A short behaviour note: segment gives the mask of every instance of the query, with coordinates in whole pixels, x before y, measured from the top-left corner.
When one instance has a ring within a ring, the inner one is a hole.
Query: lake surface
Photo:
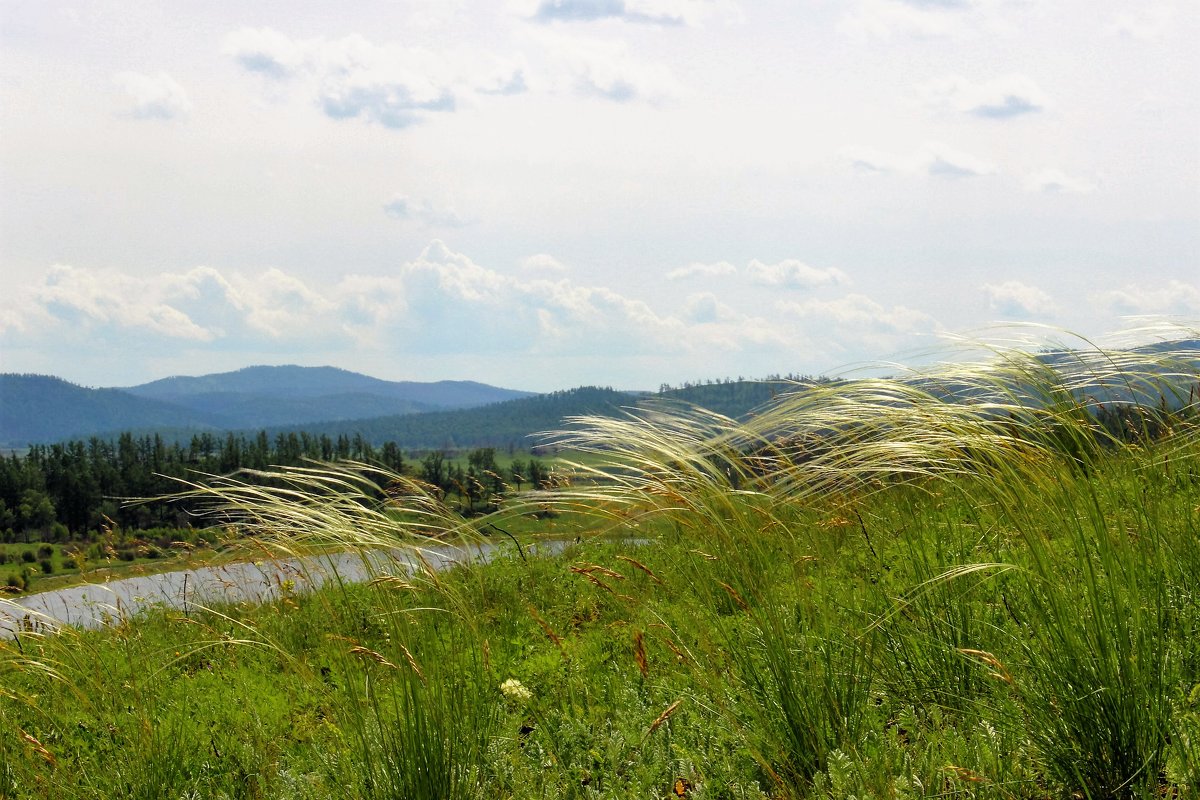
[[[90,628],[111,624],[155,606],[187,611],[191,607],[230,602],[268,602],[288,592],[305,593],[333,580],[358,583],[384,574],[405,575],[419,568],[419,558],[410,550],[364,552],[360,554],[345,552],[299,558],[272,559],[158,573],[54,590],[0,603],[0,631],[10,634],[21,627],[47,630],[62,624]],[[420,554],[434,570],[444,570],[460,563],[487,562],[502,552],[517,552],[514,546],[487,542],[468,545],[437,545],[421,548]],[[561,552],[570,543],[566,541],[545,541],[525,548],[543,555]]]

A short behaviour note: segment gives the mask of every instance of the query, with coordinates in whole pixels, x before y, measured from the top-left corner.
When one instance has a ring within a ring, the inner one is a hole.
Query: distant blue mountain
[[[499,388],[471,381],[390,382],[332,367],[256,366],[232,372],[200,376],[176,376],[129,388],[87,389],[50,376],[0,374],[0,447],[15,447],[127,430],[233,430],[287,427],[316,423],[469,408],[525,397],[531,393]]]

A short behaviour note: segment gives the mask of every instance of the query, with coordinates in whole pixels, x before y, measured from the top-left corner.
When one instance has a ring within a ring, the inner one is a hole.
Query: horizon
[[[0,372],[50,374],[81,386],[118,387],[265,365],[330,366],[393,381],[469,380],[536,393],[584,385],[651,387],[719,376],[787,374],[836,375],[857,365],[914,359],[955,334],[1023,324],[1096,338],[1129,326],[1130,317],[1200,321],[1200,98],[1174,75],[1200,73],[1200,8],[1184,3],[1063,2],[1048,8],[1021,0],[852,0],[795,4],[699,0],[511,0],[505,3],[371,2],[348,8],[273,0],[256,4],[74,3],[6,3],[0,21]]]

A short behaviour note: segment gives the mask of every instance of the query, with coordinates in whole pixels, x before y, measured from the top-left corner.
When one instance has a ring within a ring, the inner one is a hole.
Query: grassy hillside
[[[1053,384],[1039,387],[1056,404],[982,408],[949,402],[902,382],[876,381],[813,390],[736,425],[703,414],[593,417],[566,439],[593,457],[570,482],[519,500],[487,520],[462,520],[406,477],[344,468],[283,474],[278,492],[226,480],[201,494],[238,511],[240,524],[285,553],[319,546],[417,549],[431,536],[503,530],[583,537],[559,557],[521,557],[513,549],[494,563],[441,573],[380,570],[378,580],[298,597],[284,581],[278,603],[155,615],[100,632],[20,636],[0,649],[0,794],[15,797],[595,798],[608,797],[763,798],[1192,798],[1200,794],[1200,516],[1200,408],[1129,407],[1121,430],[1108,430]],[[1008,368],[945,375],[986,389],[1012,377]]]

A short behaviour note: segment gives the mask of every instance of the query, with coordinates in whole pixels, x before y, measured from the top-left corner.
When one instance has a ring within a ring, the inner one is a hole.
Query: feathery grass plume
[[[881,652],[908,666],[924,658],[931,681],[959,674],[948,698],[961,714],[980,701],[1013,709],[1006,722],[1035,744],[1058,786],[1090,796],[1138,796],[1158,778],[1164,759],[1174,655],[1153,650],[1153,631],[1170,619],[1171,602],[1152,577],[1164,566],[1163,519],[1140,515],[1137,545],[1111,528],[1112,495],[1094,469],[1110,456],[1145,447],[1156,456],[1139,469],[1197,454],[1200,371],[1195,329],[1157,329],[1159,343],[1114,350],[1053,344],[1037,349],[1006,343],[983,345],[991,359],[911,372],[895,378],[800,386],[742,422],[698,409],[658,406],[629,411],[618,417],[577,417],[556,441],[590,456],[574,466],[581,479],[560,498],[603,513],[666,517],[681,538],[719,557],[680,564],[743,684],[756,696],[765,739],[754,744],[766,774],[804,785],[825,768],[828,754],[857,743]],[[857,509],[868,499],[902,492],[966,510],[966,523],[952,523],[952,561],[930,552],[924,536],[909,549],[925,566],[898,606],[861,616],[855,634],[834,614],[803,604],[760,578],[774,569],[779,537],[801,541],[820,554],[843,535],[804,527],[806,509]],[[1002,578],[1019,600],[982,604],[985,586]],[[981,524],[998,527],[982,551],[965,534]],[[999,688],[971,679],[972,660],[1002,678]],[[740,622],[727,612],[731,600],[750,613]],[[722,587],[725,597],[703,592],[705,586]]]

